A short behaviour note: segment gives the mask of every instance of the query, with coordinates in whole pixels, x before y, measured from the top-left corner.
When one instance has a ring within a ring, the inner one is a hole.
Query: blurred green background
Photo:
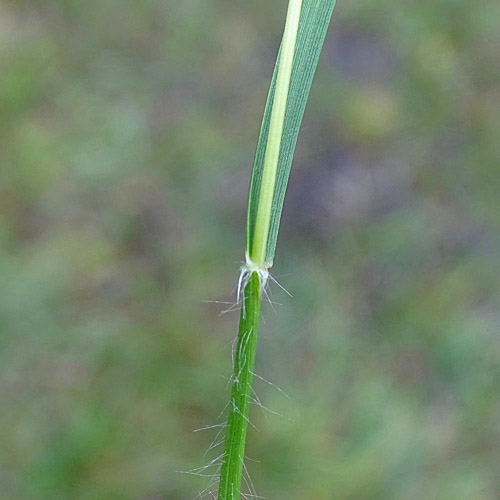
[[[204,455],[216,432],[193,433],[194,429],[217,423],[228,398],[227,380],[231,370],[231,343],[236,331],[237,313],[219,314],[230,300],[243,254],[246,197],[257,134],[286,10],[286,1],[183,0],[103,1],[92,0],[18,1],[0,3],[0,500],[190,500],[206,487],[208,479],[177,473],[204,465],[222,452],[217,448]],[[500,67],[500,2],[455,0],[338,0],[300,135],[284,211],[274,273],[294,298],[274,287],[277,313],[265,306],[258,348],[257,373],[281,387],[290,398],[258,379],[255,384],[261,402],[283,418],[253,407],[248,443],[248,467],[259,494],[274,500],[491,500],[500,499],[500,253],[499,249]]]

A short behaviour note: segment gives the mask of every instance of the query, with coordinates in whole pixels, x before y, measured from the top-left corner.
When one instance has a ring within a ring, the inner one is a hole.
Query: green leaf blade
[[[307,100],[319,57],[336,0],[303,0],[298,29],[282,134],[279,157],[266,245],[265,259],[270,268],[273,261],[284,198],[294,152]],[[246,255],[251,255],[254,242],[255,232],[267,145],[281,51],[280,49],[274,71],[264,113],[255,156],[250,186],[246,226]]]

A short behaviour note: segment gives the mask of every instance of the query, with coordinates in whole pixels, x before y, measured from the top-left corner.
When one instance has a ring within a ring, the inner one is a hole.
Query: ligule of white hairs
[[[260,294],[261,295],[265,292],[270,276],[268,269],[273,265],[267,261],[264,267],[259,266],[259,265],[251,260],[248,254],[245,255],[245,263],[241,266],[240,271],[237,288],[237,303],[238,305],[242,304],[243,310],[243,314],[245,313],[244,308],[245,307],[244,300],[244,291],[253,273],[256,273],[258,277]]]

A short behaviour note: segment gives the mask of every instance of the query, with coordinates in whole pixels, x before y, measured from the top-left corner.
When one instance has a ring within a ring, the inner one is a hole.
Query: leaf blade
[[[266,245],[266,260],[271,267],[274,257],[279,226],[285,193],[296,143],[307,100],[319,57],[324,41],[336,0],[303,0],[296,43],[282,134],[276,179],[273,198]],[[250,185],[246,225],[246,255],[250,256],[254,242],[255,231],[260,193],[269,128],[276,86],[276,82],[281,52],[280,48],[273,74],[263,117],[255,156]]]

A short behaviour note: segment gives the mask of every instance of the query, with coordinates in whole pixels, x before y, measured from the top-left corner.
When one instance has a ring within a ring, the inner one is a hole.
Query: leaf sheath
[[[233,383],[228,416],[224,454],[221,470],[218,500],[239,500],[240,487],[243,464],[246,434],[248,423],[248,414],[252,383],[252,375],[254,366],[260,310],[260,285],[257,273],[252,273],[244,291],[244,306],[241,311],[238,338],[234,359]]]

